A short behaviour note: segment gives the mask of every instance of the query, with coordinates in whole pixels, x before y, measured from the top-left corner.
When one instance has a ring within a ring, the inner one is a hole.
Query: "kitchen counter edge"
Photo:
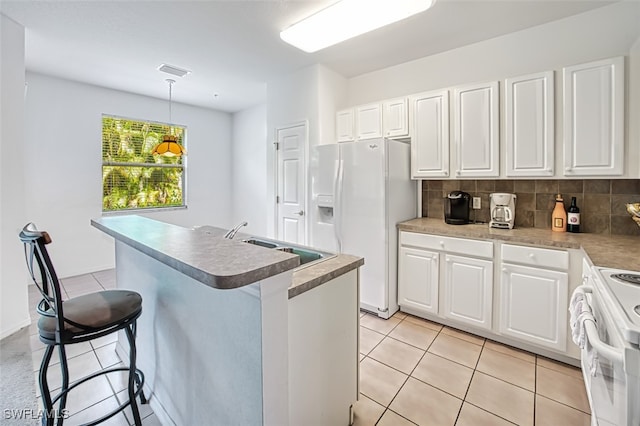
[[[329,281],[361,266],[364,264],[364,259],[360,257],[344,254],[338,254],[336,256],[309,266],[300,268],[294,271],[293,275],[292,284],[288,290],[288,297],[290,299],[304,293]]]
[[[398,223],[397,228],[401,231],[405,231],[475,239],[494,240],[505,242],[556,248],[583,249],[595,265],[603,267],[640,271],[640,256],[638,256],[638,247],[640,239],[634,236],[593,234],[589,233],[558,233],[547,229],[533,228],[516,228],[509,230],[491,228],[486,224],[449,225],[441,219],[423,217]]]

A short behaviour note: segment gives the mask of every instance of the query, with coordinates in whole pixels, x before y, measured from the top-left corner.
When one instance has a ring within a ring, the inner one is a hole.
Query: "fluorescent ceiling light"
[[[342,0],[280,32],[281,39],[304,51],[311,53],[392,23],[396,22],[428,9],[434,4],[436,0]]]

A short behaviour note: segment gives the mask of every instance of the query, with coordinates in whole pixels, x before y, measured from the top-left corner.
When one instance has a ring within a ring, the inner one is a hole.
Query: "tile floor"
[[[360,332],[360,399],[355,408],[355,426],[451,425],[470,426],[497,425],[590,425],[589,406],[580,370],[545,358],[399,312],[387,321],[362,312]],[[64,425],[77,425],[98,417],[114,408],[126,396],[124,373],[114,373],[78,387],[67,403],[71,416]],[[71,380],[101,369],[122,363],[115,352],[115,334],[89,342],[68,346],[68,352]],[[71,297],[115,287],[114,269],[61,280],[66,296]],[[36,322],[38,316],[33,309],[32,316],[35,320],[30,329],[35,382],[45,345],[38,340]],[[131,410],[127,409],[103,424],[112,426],[130,425],[132,420]],[[148,405],[140,406],[144,426],[161,424]],[[50,385],[60,382],[60,373],[55,364],[49,368]],[[33,285],[29,287],[30,306],[35,307],[39,294]],[[57,353],[52,362],[58,363]]]
[[[357,426],[450,425],[470,426],[499,425],[547,425],[551,426],[590,425],[589,405],[580,369],[409,315],[397,313],[387,321],[363,312],[360,322],[360,399],[355,408]]]

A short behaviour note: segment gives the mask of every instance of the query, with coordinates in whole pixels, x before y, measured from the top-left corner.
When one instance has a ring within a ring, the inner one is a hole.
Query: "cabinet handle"
[[[571,172],[572,170],[572,168],[570,167],[566,167],[565,170],[567,172]]]
[[[528,255],[530,259],[533,259],[535,257],[534,253],[529,253],[529,255]]]
[[[446,170],[444,173],[444,176],[448,176],[449,174]]]
[[[502,272],[506,272],[504,273],[508,272],[508,269],[503,267],[502,270]]]
[[[440,241],[439,243],[441,247],[444,247],[445,245],[444,241]]]
[[[456,173],[457,177],[458,176],[461,174],[460,170],[457,170]]]
[[[553,169],[549,168],[548,167],[547,172],[552,173],[553,173]]]

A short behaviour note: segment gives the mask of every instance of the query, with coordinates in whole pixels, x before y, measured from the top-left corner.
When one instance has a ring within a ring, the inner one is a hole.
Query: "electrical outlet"
[[[472,208],[475,209],[480,209],[481,207],[481,198],[479,197],[473,197],[472,202]]]

